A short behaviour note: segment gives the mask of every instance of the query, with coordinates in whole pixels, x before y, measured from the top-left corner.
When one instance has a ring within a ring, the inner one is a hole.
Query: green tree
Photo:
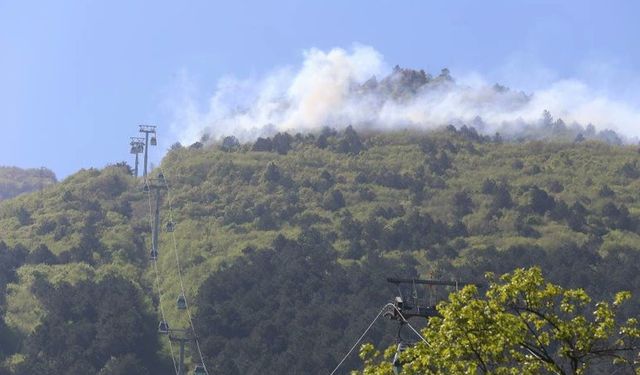
[[[620,323],[619,308],[630,296],[629,292],[617,292],[612,302],[593,302],[584,290],[564,288],[546,281],[538,267],[527,269],[518,269],[499,278],[487,273],[490,284],[485,296],[481,296],[475,286],[467,286],[437,306],[441,317],[432,318],[422,333],[426,340],[403,352],[400,357],[404,374],[567,374],[612,373],[617,370],[626,373],[640,373],[640,365],[637,361],[640,333],[637,318],[632,318]],[[392,374],[392,367],[388,360],[382,361],[383,356],[370,345],[364,345],[360,355],[366,360],[363,374],[372,375]],[[395,349],[390,347],[383,357],[387,359],[394,355]]]

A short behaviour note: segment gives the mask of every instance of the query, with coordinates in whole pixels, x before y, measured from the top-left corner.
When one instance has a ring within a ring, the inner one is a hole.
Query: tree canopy
[[[403,374],[582,374],[605,373],[640,373],[638,358],[640,347],[640,329],[637,318],[620,319],[619,307],[632,297],[629,292],[618,292],[611,301],[593,301],[583,289],[568,289],[546,281],[539,268],[517,269],[498,278],[492,274],[486,275],[490,283],[486,294],[479,293],[478,288],[472,284],[450,295],[448,300],[438,304],[439,317],[432,317],[422,332],[425,342],[419,342],[399,355]],[[394,346],[385,352],[385,361],[381,361],[382,355],[369,344],[362,347],[361,355],[366,361],[365,375],[393,374],[392,364],[387,359],[396,352]]]

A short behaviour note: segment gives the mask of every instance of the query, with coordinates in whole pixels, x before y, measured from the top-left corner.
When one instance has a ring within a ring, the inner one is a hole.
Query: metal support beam
[[[135,170],[134,175],[137,179],[138,175],[139,159],[139,153],[135,153]]]
[[[183,340],[179,340],[179,345],[180,349],[178,368],[178,375],[184,375],[184,353],[185,341]]]
[[[135,162],[134,173],[135,177],[138,177],[139,173],[139,154],[142,153],[145,148],[145,139],[140,137],[131,137],[130,146],[131,144],[131,153],[136,155],[135,156]]]
[[[154,248],[157,252],[158,250],[158,235],[159,231],[160,211],[160,204],[161,196],[160,189],[156,188],[156,200],[154,220],[153,237],[152,242],[153,250]]]
[[[431,280],[415,279],[389,278],[387,278],[387,282],[397,284],[417,284],[428,285],[447,286],[462,287],[468,285],[474,285],[481,288],[486,285],[481,283],[454,281]]]
[[[151,134],[155,135],[156,133],[156,126],[148,125],[139,125],[139,132],[144,133],[145,135],[144,161],[143,177],[147,178],[148,164],[148,154],[149,138],[149,134]]]
[[[145,179],[147,177],[147,173],[148,155],[149,135],[149,134],[150,133],[146,133],[145,135],[145,139],[144,158],[144,171],[143,175]]]
[[[159,235],[160,221],[160,214],[161,194],[162,190],[166,190],[166,185],[164,180],[158,179],[149,179],[146,186],[151,190],[155,191],[155,206],[154,219],[152,231],[152,249],[159,253],[158,239]]]
[[[186,370],[184,362],[185,356],[185,344],[194,340],[194,336],[189,329],[172,329],[169,333],[169,339],[173,342],[179,344],[179,361],[177,365],[177,375],[186,375]]]

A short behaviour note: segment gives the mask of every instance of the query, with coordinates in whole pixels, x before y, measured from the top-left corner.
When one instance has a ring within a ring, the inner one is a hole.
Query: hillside
[[[46,168],[34,169],[23,169],[15,167],[6,167],[0,166],[0,200],[8,199],[16,196],[20,194],[36,191],[57,182],[56,176],[53,172]]]
[[[486,137],[465,126],[424,133],[409,132],[358,134],[352,129],[293,136],[285,133],[244,145],[229,137],[218,145],[175,145],[152,175],[163,173],[170,188],[161,208],[162,223],[169,221],[169,207],[176,225],[175,236],[187,294],[193,301],[195,325],[211,373],[239,374],[276,373],[329,373],[384,302],[394,297],[395,290],[384,281],[387,276],[418,276],[451,279],[479,279],[485,271],[506,272],[520,266],[539,264],[548,278],[568,287],[584,287],[597,298],[624,289],[640,295],[640,196],[640,156],[635,148],[588,140],[504,141],[499,137]],[[0,346],[7,373],[53,373],[74,365],[88,373],[115,374],[135,367],[137,373],[171,373],[168,340],[153,334],[158,319],[154,277],[148,256],[150,246],[149,203],[140,182],[129,175],[127,167],[113,166],[100,170],[83,170],[38,193],[23,195],[0,203],[1,287],[6,287],[6,298],[2,303],[5,334]],[[186,316],[172,306],[180,288],[170,233],[160,233],[159,272],[167,319],[175,327],[187,325]],[[379,324],[368,339],[376,344],[389,343],[395,334],[393,324]],[[128,303],[129,315],[103,310]],[[636,298],[626,315],[640,312]],[[58,326],[69,322],[62,341]],[[95,311],[89,301],[106,301]],[[353,368],[360,364],[354,356],[347,364]],[[52,348],[48,340],[60,343]]]

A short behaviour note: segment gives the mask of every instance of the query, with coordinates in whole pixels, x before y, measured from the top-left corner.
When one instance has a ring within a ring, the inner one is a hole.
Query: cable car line
[[[162,327],[163,323],[168,333],[168,327],[162,302],[162,291],[159,280],[159,274],[157,266],[157,244],[153,243],[151,252],[156,252],[156,256],[151,258],[153,265],[155,277],[155,281],[156,287],[158,294],[158,303],[162,321],[159,326],[159,331]],[[148,181],[145,177],[144,184],[145,182],[145,191],[148,199],[149,213],[149,218],[150,228],[153,228],[153,211],[151,199],[151,190]],[[178,370],[172,343],[169,339],[169,344],[172,361],[175,373],[178,375]]]
[[[160,166],[161,175],[167,192],[167,202],[169,209],[169,222],[171,230],[167,230],[171,235],[176,264],[180,285],[181,293],[178,299],[178,308],[186,311],[190,326],[193,333],[196,346],[200,359],[200,363],[204,374],[209,375],[200,346],[198,336],[196,332],[188,302],[187,301],[182,274],[182,268],[181,266],[175,233],[175,222],[173,218],[172,199],[171,190],[169,186],[162,166]],[[198,368],[196,368],[197,373]]]
[[[407,325],[427,346],[431,346],[430,345],[426,339],[419,333],[419,331],[414,328],[404,316],[397,306],[391,303],[388,303],[385,307],[385,308],[390,306],[391,307],[398,313],[402,320],[402,323]]]
[[[175,224],[173,220],[172,205],[170,190],[161,165],[159,174],[157,179],[149,178],[147,174],[148,150],[149,145],[157,146],[157,135],[156,126],[148,125],[139,125],[139,131],[145,135],[145,139],[140,139],[139,146],[135,150],[133,141],[131,152],[140,152],[144,149],[143,192],[147,194],[149,209],[149,219],[151,231],[152,243],[150,254],[150,258],[153,264],[161,320],[158,326],[158,332],[168,336],[172,360],[176,375],[185,375],[184,363],[185,345],[190,342],[195,342],[200,359],[200,363],[196,364],[193,373],[195,375],[209,375],[199,343],[186,295],[175,234]],[[157,263],[159,254],[160,211],[161,199],[161,190],[166,190],[169,209],[169,220],[166,225],[166,229],[171,235],[180,286],[180,293],[176,302],[177,309],[186,311],[189,322],[189,328],[181,329],[171,328],[167,321],[163,305],[162,290],[160,282],[160,274]],[[174,341],[179,344],[179,362],[176,361],[173,345]],[[152,189],[155,193],[155,213],[151,202]],[[137,153],[136,154],[136,173],[137,169]]]
[[[349,356],[357,346],[372,327],[376,321],[380,318],[385,310],[390,306],[393,306],[393,304],[389,303],[384,305],[369,325],[361,335],[356,341],[351,348],[329,375],[333,375],[339,368]]]

